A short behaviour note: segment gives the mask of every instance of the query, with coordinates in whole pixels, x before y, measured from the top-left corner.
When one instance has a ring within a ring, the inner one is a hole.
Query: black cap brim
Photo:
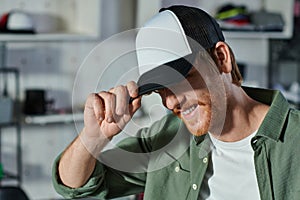
[[[182,58],[178,59],[165,64],[155,68],[147,72],[140,77],[137,84],[138,84],[138,94],[139,96],[150,93],[150,92],[170,86],[180,82],[181,81],[185,78],[192,67],[193,65],[194,57],[196,57],[192,54]]]

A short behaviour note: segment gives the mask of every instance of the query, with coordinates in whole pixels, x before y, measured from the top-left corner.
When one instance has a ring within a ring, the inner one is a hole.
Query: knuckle
[[[88,106],[89,105],[93,105],[95,101],[95,100],[97,97],[98,96],[94,93],[92,93],[88,95],[85,105]]]
[[[97,94],[95,93],[90,93],[87,98],[88,100],[91,99],[89,100],[94,100],[95,98],[96,96],[97,98]]]
[[[131,81],[127,83],[127,87],[130,94],[130,95],[134,95],[137,94],[138,88],[137,84],[133,81]]]
[[[105,91],[100,91],[98,94],[98,96],[105,96],[107,92]]]
[[[125,86],[121,85],[120,85],[116,87],[116,92],[120,93],[124,93],[128,90],[127,89]]]
[[[112,96],[113,96],[111,92],[103,91],[102,91],[98,93],[98,96],[102,98],[104,101],[108,101],[111,100]]]
[[[137,85],[135,81],[129,81],[127,84],[127,85],[136,86]]]

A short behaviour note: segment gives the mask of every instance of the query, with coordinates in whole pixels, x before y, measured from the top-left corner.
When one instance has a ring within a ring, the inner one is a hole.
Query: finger
[[[92,111],[93,107],[93,102],[96,94],[94,93],[93,93],[89,94],[89,96],[87,98],[85,105],[85,109],[91,109]]]
[[[139,97],[138,90],[138,86],[136,82],[132,81],[131,81],[127,83],[127,86],[129,94],[131,98],[130,99],[130,111],[129,111],[131,115],[132,116],[141,106],[141,101],[142,97]]]
[[[104,119],[105,118],[105,114],[104,110],[105,112],[104,104],[100,96],[97,95],[99,94],[95,94],[94,93],[93,108],[95,115],[96,119],[101,123]]]
[[[116,99],[114,94],[107,92],[101,91],[103,92],[98,93],[98,95],[102,98],[104,102],[105,114],[105,120],[109,123],[115,122],[113,117],[115,113],[115,99]]]
[[[114,89],[114,93],[116,97],[116,114],[120,116],[124,115],[128,107],[128,98],[129,100],[128,92],[127,88],[124,86],[119,86],[115,88]]]
[[[128,90],[130,98],[129,97],[128,103],[131,104],[135,98],[137,98],[139,94],[138,93],[138,88],[137,84],[133,81],[129,82],[128,81],[127,86]]]
[[[138,97],[138,88],[137,84],[133,81],[129,81],[131,82],[128,82],[126,86],[130,97],[134,98]]]
[[[103,103],[101,99],[97,94],[93,93],[88,96],[88,97],[85,104],[84,114],[85,124],[93,123],[97,122],[97,123],[101,124],[104,118],[104,110]]]

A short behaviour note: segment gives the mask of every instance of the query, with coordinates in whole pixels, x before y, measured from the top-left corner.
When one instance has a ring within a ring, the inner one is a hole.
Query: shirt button
[[[197,190],[197,185],[195,184],[192,185],[193,190]]]
[[[255,139],[252,141],[252,147],[254,151],[257,150],[258,147],[257,142],[259,140]]]
[[[179,172],[180,171],[180,167],[178,166],[176,167],[175,168],[175,172]]]
[[[204,158],[203,159],[203,163],[207,163],[208,162],[208,158],[206,157]]]

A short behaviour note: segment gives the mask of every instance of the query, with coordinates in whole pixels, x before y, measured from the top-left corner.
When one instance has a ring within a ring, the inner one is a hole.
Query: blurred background
[[[88,94],[102,88],[111,88],[119,81],[118,77],[129,70],[125,67],[132,64],[128,59],[114,65],[105,75],[106,81],[97,80],[96,87],[93,78],[93,70],[88,71],[83,75],[78,75],[86,58],[95,47],[102,42],[121,32],[131,29],[140,27],[149,18],[158,12],[159,8],[177,4],[182,4],[196,6],[205,10],[218,19],[223,30],[227,43],[232,47],[241,70],[245,79],[243,85],[257,87],[280,89],[293,106],[299,108],[300,100],[300,89],[299,85],[300,77],[300,0],[254,0],[250,1],[242,0],[209,1],[199,0],[121,0],[0,0],[0,178],[0,186],[16,186],[22,188],[30,199],[58,199],[62,198],[53,190],[51,179],[51,172],[54,159],[77,135],[83,125],[83,117],[82,113],[85,100]],[[146,125],[162,116],[166,112],[159,104],[159,97],[153,96],[145,98],[142,109],[134,119],[141,126]],[[106,66],[100,66],[101,54],[88,60],[89,65],[103,71]],[[130,42],[125,39],[117,42],[116,46]],[[140,197],[132,196],[121,199],[137,199]]]

